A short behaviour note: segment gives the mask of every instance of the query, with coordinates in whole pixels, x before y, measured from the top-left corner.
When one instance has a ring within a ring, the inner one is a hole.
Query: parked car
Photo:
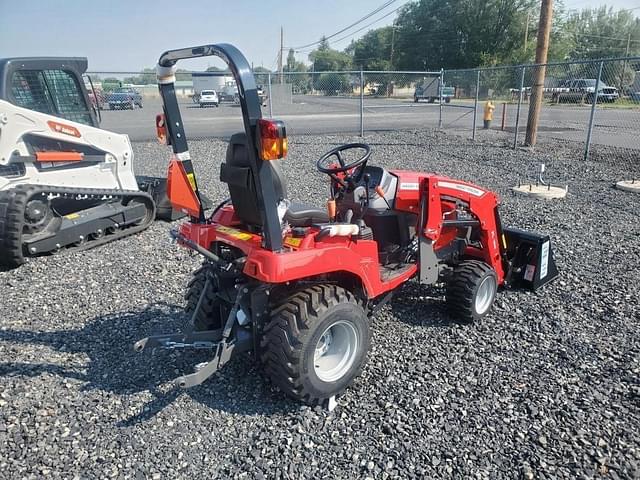
[[[421,100],[426,100],[430,103],[433,103],[441,98],[446,103],[450,103],[451,99],[455,96],[455,87],[448,87],[444,85],[440,88],[441,92],[439,92],[440,78],[432,78],[424,81],[424,83],[417,85],[414,94],[414,102],[418,102]]]
[[[557,102],[563,102],[582,103],[580,102],[592,103],[594,98],[597,81],[596,79],[570,79],[561,83],[560,85],[552,95],[552,101]],[[600,82],[597,94],[597,102],[615,102],[619,97],[619,93],[617,87],[612,87]]]
[[[219,98],[220,102],[235,102],[235,97],[239,94],[238,90],[237,85],[233,82],[228,82],[218,93]]]
[[[93,90],[88,89],[88,96],[91,103],[93,107],[103,110],[106,102],[104,93],[99,90],[95,90],[95,96]]]
[[[202,90],[200,93],[198,102],[200,107],[205,107],[212,106],[219,107],[219,98],[217,92],[214,90]]]
[[[134,89],[130,88],[121,88],[114,91],[107,97],[107,101],[111,110],[120,109],[135,109],[136,107],[143,108],[143,104],[142,95]]]

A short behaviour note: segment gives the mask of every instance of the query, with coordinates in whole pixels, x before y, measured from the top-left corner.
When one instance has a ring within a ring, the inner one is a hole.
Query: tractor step
[[[413,268],[414,268],[414,264],[394,264],[392,265],[382,265],[379,267],[380,275],[382,282],[387,282],[398,276],[402,275]]]

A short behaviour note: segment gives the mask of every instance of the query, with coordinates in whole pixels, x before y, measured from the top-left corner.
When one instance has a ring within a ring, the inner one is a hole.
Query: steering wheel
[[[325,153],[316,163],[317,169],[322,173],[330,175],[332,179],[343,187],[348,187],[344,180],[358,182],[361,178],[365,166],[371,154],[371,149],[369,145],[362,143],[351,143],[338,146]],[[345,150],[358,149],[364,150],[364,153],[358,158],[347,165],[341,155]],[[347,175],[341,178],[336,174],[347,173]],[[338,161],[338,165],[332,158],[333,156]]]

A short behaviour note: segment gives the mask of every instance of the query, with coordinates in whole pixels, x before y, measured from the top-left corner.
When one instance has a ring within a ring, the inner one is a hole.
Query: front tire
[[[453,276],[447,284],[446,293],[446,299],[449,312],[454,318],[466,323],[470,323],[487,315],[495,299],[497,288],[497,277],[495,271],[485,262],[477,260],[465,260],[454,269]]]
[[[292,295],[272,313],[271,320],[264,329],[261,341],[261,359],[268,376],[286,395],[314,406],[343,392],[360,373],[365,362],[370,340],[369,323],[365,312],[351,292],[334,285],[317,285],[300,291]]]

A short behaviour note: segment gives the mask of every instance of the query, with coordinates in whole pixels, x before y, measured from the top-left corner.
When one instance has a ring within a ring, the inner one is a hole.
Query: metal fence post
[[[603,67],[603,60],[599,64],[598,76],[596,81],[595,90],[593,96],[589,123],[586,143],[584,155],[584,160],[587,161],[590,151],[591,140],[594,120],[597,102]]]
[[[268,87],[269,107],[269,114],[270,118],[273,118],[273,110],[272,106],[273,102],[272,92],[271,83],[271,73],[268,73]]]
[[[522,100],[524,93],[524,89],[525,69],[524,65],[521,69],[521,73],[519,87],[519,94],[517,108],[515,128],[513,144],[513,148],[516,149],[517,147],[517,143],[519,131],[519,125],[521,108]]]
[[[442,96],[444,81],[444,71],[441,67],[439,82],[439,114],[438,129],[442,129],[443,98]]]
[[[361,68],[360,73],[360,136],[363,137],[364,135],[364,118],[363,120],[364,112],[364,74]]]
[[[474,103],[474,112],[472,132],[472,140],[475,140],[476,136],[476,129],[477,115],[479,95],[480,78],[481,70],[477,69],[476,89]]]

